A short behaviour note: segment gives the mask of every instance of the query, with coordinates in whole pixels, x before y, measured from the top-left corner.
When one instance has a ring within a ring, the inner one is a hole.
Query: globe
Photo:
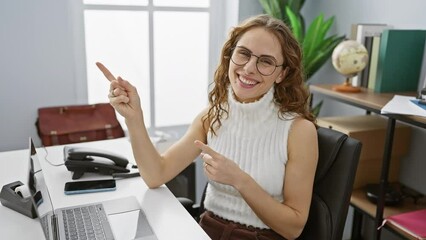
[[[345,76],[354,76],[365,68],[368,62],[368,53],[365,47],[360,43],[356,41],[352,40],[346,40],[337,45],[333,51],[332,56],[332,62],[335,69],[340,73]]]
[[[350,84],[350,79],[365,68],[368,62],[368,53],[366,48],[360,43],[356,41],[352,40],[345,40],[336,46],[332,54],[332,63],[337,72],[338,72],[346,77],[346,81],[343,86],[339,86],[332,89],[339,91],[352,92],[358,92],[361,90],[357,87],[353,87],[351,83]]]

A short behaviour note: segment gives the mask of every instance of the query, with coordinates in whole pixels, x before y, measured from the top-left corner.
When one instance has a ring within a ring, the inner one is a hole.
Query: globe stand
[[[350,79],[350,77],[347,77],[344,83],[340,85],[336,85],[331,88],[335,91],[343,92],[356,93],[361,91],[362,90],[358,87],[356,87],[352,86]]]

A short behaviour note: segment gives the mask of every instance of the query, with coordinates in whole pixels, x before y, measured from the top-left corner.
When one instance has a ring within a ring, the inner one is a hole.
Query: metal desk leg
[[[375,234],[376,234],[375,239],[380,240],[381,234],[381,229],[377,229],[382,225],[384,208],[385,196],[385,190],[388,184],[388,176],[390,165],[392,149],[393,140],[396,120],[389,116],[388,117],[388,121],[385,142],[383,160],[380,181],[380,185],[379,196],[377,204],[375,222],[376,229]]]

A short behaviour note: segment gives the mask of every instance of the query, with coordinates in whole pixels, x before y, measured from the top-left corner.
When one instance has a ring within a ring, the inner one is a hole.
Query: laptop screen
[[[46,228],[46,224],[48,224],[48,217],[53,214],[53,206],[51,200],[44,177],[39,161],[37,153],[33,142],[30,137],[29,144],[29,150],[30,154],[29,173],[28,185],[31,190],[32,194],[33,203],[35,207],[37,215],[41,223],[46,239],[49,239],[48,229]]]
[[[34,162],[31,158],[36,157],[36,150],[31,137],[29,139],[29,159],[28,157],[29,163],[28,162],[29,167],[29,171],[28,169],[29,174],[28,179],[28,186],[32,195],[33,194],[36,192],[35,186],[34,177],[35,172],[39,171],[40,170],[40,166],[34,166]]]

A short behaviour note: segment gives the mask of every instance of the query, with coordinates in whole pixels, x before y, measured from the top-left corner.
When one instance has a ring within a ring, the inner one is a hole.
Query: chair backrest
[[[319,159],[314,182],[313,196],[308,220],[302,233],[298,239],[311,239],[338,240],[342,239],[343,231],[350,201],[350,197],[362,146],[360,142],[342,133],[331,129],[323,128],[318,128]]]
[[[308,220],[302,233],[298,239],[336,240],[341,240],[345,222],[350,202],[350,198],[360,154],[362,145],[359,141],[347,136],[346,134],[330,129],[319,127],[318,132],[319,158],[314,183],[312,200]],[[205,187],[202,197],[198,214],[204,213],[204,200],[206,188]]]

